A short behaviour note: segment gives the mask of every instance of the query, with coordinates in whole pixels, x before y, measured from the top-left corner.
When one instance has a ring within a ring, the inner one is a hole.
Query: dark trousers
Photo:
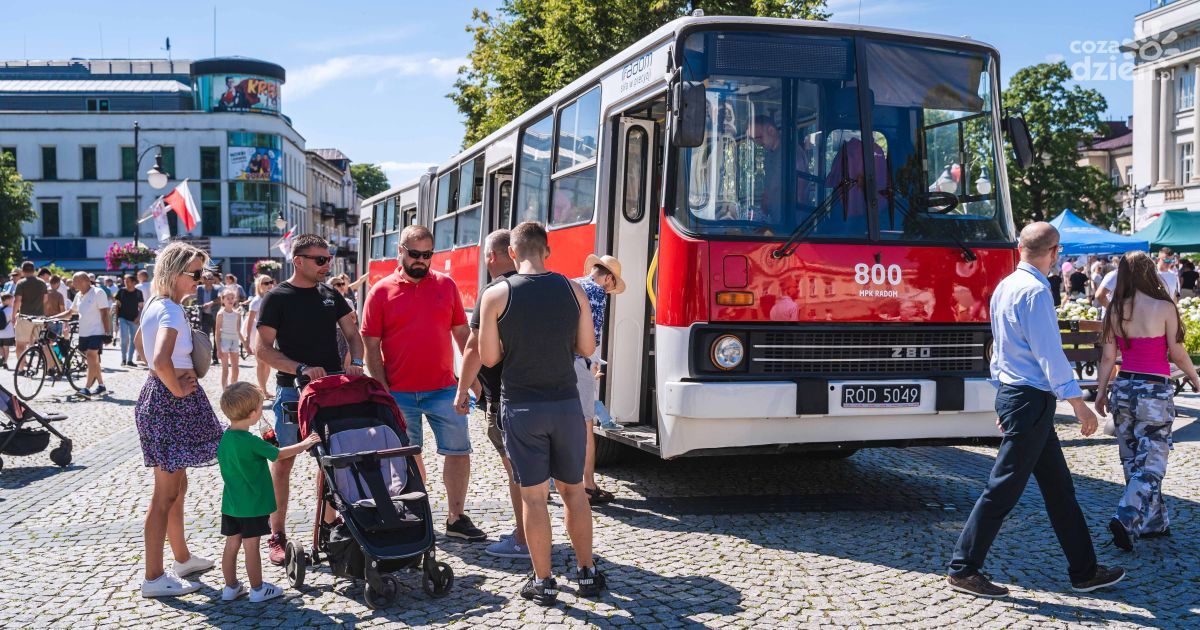
[[[217,350],[218,350],[213,333],[215,325],[215,315],[202,311],[200,315],[200,327],[201,331],[205,336],[209,337],[212,348],[212,359],[215,364],[218,360]]]
[[[950,566],[950,574],[957,577],[967,577],[981,571],[986,556],[1005,518],[1020,499],[1031,474],[1036,478],[1052,525],[1068,561],[1069,574],[1072,582],[1086,581],[1095,575],[1096,557],[1086,522],[1076,499],[1072,478],[1054,428],[1055,396],[1051,393],[1031,387],[1002,385],[997,393],[996,408],[1004,434],[987,486],[975,505],[959,538]]]

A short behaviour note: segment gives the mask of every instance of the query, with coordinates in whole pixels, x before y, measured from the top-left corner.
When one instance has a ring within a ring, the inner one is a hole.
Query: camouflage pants
[[[1115,516],[1135,540],[1141,535],[1164,531],[1169,523],[1167,509],[1162,496],[1161,485],[1166,469],[1169,451],[1172,447],[1172,425],[1175,415],[1172,385],[1142,380],[1118,378],[1112,384],[1109,397],[1126,484],[1125,492],[1118,504]]]

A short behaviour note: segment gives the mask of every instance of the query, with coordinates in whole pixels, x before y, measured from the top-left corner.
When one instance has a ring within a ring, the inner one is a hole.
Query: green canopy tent
[[[1131,236],[1136,239],[1147,241],[1152,250],[1164,247],[1168,247],[1178,252],[1200,252],[1200,212],[1193,212],[1186,210],[1170,210],[1163,213],[1149,225]]]

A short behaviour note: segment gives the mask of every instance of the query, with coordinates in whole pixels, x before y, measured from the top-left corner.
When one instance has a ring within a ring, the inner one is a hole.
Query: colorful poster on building
[[[252,76],[229,75],[223,77],[215,76],[211,78],[211,112],[279,112],[280,82],[274,79]]]
[[[230,146],[228,150],[228,170],[231,179],[246,181],[283,182],[283,171],[281,163],[281,151],[260,147],[238,147]]]

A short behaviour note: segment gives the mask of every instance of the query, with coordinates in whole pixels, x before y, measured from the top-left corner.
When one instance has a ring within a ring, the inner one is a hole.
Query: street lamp
[[[138,173],[142,161],[147,153],[154,149],[162,149],[161,145],[155,144],[138,153],[140,142],[140,124],[134,120],[134,142],[133,149],[135,154],[134,177],[134,197],[135,209],[134,242],[136,248],[139,244],[139,226],[136,221],[141,212],[141,202],[139,194],[139,187],[140,177]],[[164,189],[168,182],[168,177],[162,166],[162,157],[161,152],[155,155],[155,163],[146,174],[149,185],[156,190]]]

